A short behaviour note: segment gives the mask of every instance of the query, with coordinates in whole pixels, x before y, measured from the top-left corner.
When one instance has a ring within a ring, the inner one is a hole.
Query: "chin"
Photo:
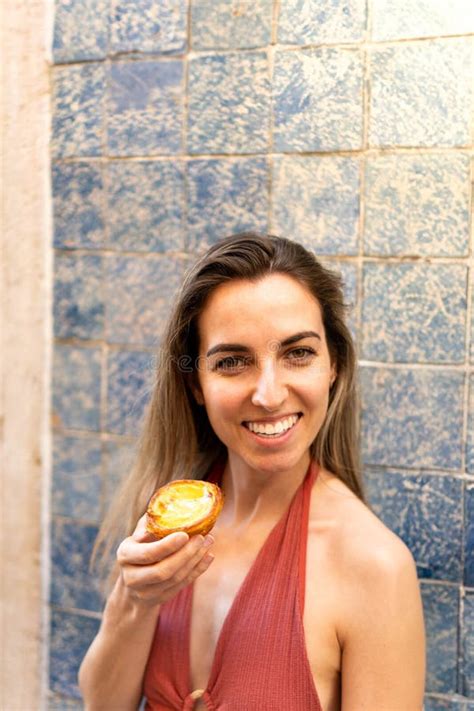
[[[239,451],[229,450],[229,455],[245,462],[250,468],[272,473],[284,472],[297,466],[303,458],[310,456],[309,447],[303,451],[281,452],[269,452],[257,455],[252,453],[243,453]]]

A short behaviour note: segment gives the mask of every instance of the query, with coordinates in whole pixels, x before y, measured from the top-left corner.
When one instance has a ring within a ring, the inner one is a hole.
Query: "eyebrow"
[[[251,349],[241,344],[231,343],[220,343],[213,347],[207,352],[206,357],[208,357],[218,352],[247,352]],[[314,331],[302,331],[291,336],[280,342],[280,347],[287,346],[306,338],[315,337],[321,341],[320,335]]]

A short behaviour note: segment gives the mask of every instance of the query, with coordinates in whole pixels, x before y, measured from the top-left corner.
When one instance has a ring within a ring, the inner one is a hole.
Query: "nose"
[[[254,387],[251,400],[253,405],[261,407],[269,411],[278,410],[286,399],[288,394],[287,387],[283,381],[277,371],[277,367],[271,360],[267,360],[258,371],[257,381]]]

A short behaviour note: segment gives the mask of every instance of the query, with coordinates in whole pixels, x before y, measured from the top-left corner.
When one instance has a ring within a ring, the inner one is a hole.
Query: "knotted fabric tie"
[[[215,707],[210,697],[208,692],[202,689],[197,689],[192,692],[185,698],[183,707],[183,711],[192,711],[194,708],[195,701],[202,698],[205,703],[208,710],[211,711],[215,711]]]

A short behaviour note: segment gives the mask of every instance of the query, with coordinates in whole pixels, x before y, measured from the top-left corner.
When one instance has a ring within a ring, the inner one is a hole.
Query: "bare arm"
[[[88,711],[129,710],[137,710],[142,694],[142,680],[159,612],[159,605],[142,605],[132,598],[119,577],[113,591],[108,599],[100,629],[82,663],[79,673],[79,685]]]
[[[190,538],[184,533],[171,534],[158,542],[145,531],[145,517],[141,518],[133,535],[123,541],[118,550],[119,576],[105,607],[101,626],[82,663],[79,673],[79,684],[87,711],[136,711],[141,699],[144,673],[153,638],[161,604],[170,599],[207,569],[213,559],[201,536]]]
[[[347,613],[344,626],[342,664],[342,711],[422,711],[425,676],[425,640],[422,603],[415,565],[411,553],[399,539],[396,544],[374,554],[353,578],[346,608]]]

